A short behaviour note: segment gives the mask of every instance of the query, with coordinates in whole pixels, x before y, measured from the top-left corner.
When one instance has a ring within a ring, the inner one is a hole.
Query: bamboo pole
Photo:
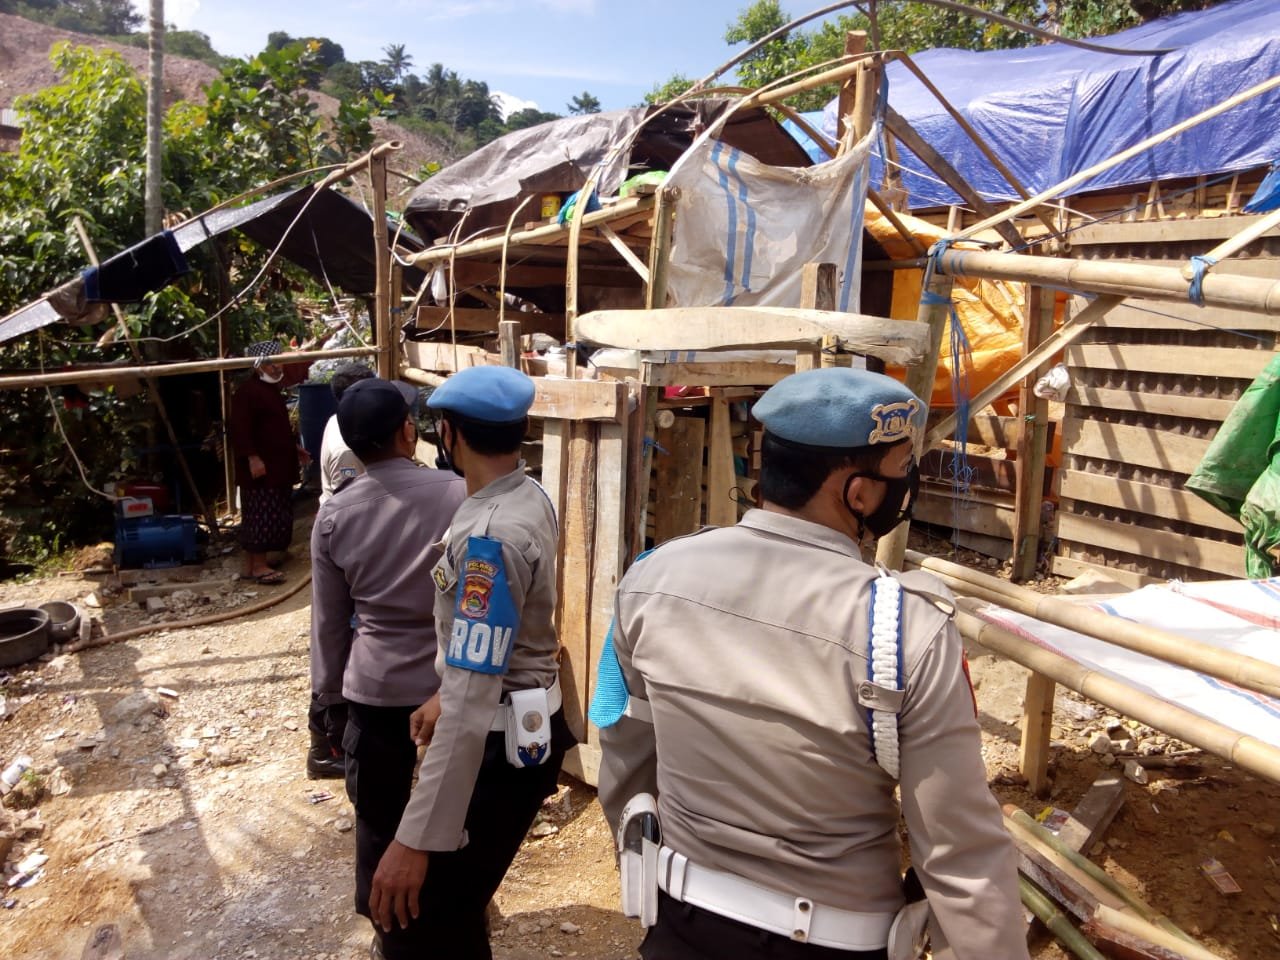
[[[1022,902],[1069,951],[1081,960],[1107,960],[1069,920],[1066,916],[1035,883],[1020,874],[1018,878],[1020,898]]]
[[[369,174],[373,199],[372,205],[375,281],[373,326],[374,342],[378,348],[377,361],[378,375],[384,379],[393,379],[396,372],[392,365],[389,276],[390,257],[386,221],[386,161],[385,152],[372,152],[369,157]]]
[[[1028,352],[1008,370],[971,399],[968,412],[971,417],[985,408],[1026,375],[1076,339],[1092,324],[1121,302],[1123,297],[1103,295],[1046,338],[1036,347]],[[940,420],[926,436],[924,446],[926,450],[936,447],[938,443],[952,434],[958,422],[957,414],[953,412]]]
[[[439,375],[416,368],[407,366],[401,369],[401,378],[410,383],[422,386],[437,387],[442,386],[447,378]]]
[[[174,376],[193,373],[252,368],[256,358],[232,358],[148,365],[83,367],[72,370],[41,374],[27,374],[0,376],[0,389],[29,389],[37,387],[77,383],[105,383],[152,377]],[[333,350],[280,353],[271,359],[281,365],[327,359],[373,356],[378,352],[376,347],[359,347]]]
[[[922,292],[917,319],[930,327],[930,344],[924,359],[920,363],[907,367],[904,384],[926,403],[932,394],[940,354],[942,339],[951,315],[952,279],[935,271],[928,273],[929,279]],[[876,560],[890,569],[901,569],[909,533],[910,523],[905,521],[877,542]],[[924,431],[917,432],[914,443],[917,462],[922,458],[925,448]]]
[[[1275,76],[1219,103],[1144,140],[1068,178],[1040,193],[974,225],[956,236],[957,240],[970,238],[983,231],[1032,210],[1047,200],[1054,198],[1137,155],[1233,108],[1280,86],[1280,76]]]
[[[666,306],[668,274],[672,241],[672,231],[676,205],[680,195],[679,187],[664,186],[659,188],[657,195],[653,234],[650,246],[648,267],[649,279],[645,289],[645,309],[660,309]]]
[[[907,550],[906,562],[938,575],[952,591],[970,595],[1051,624],[1235,684],[1241,687],[1273,697],[1280,697],[1280,666],[1246,655],[1212,646],[1187,637],[1104,613],[1086,606],[1039,593],[945,560]]]
[[[962,597],[957,600],[956,624],[961,634],[976,643],[1046,676],[1086,697],[1111,707],[1137,720],[1275,782],[1280,782],[1280,749],[1251,736],[1243,734],[1068,659],[1012,632],[983,620],[974,612],[982,602]]]
[[[1195,943],[1194,939],[1179,928],[1166,916],[1135,895],[1092,861],[1071,847],[1024,811],[1012,804],[1004,804],[1003,811],[1006,818],[1022,828],[1042,845],[1054,850],[1076,868],[1108,889],[1145,920],[1161,928],[1188,943]]]
[[[1099,904],[1095,911],[1092,919],[1110,928],[1135,937],[1152,944],[1158,948],[1168,950],[1182,960],[1222,960],[1221,956],[1208,950],[1198,943],[1182,940],[1167,934],[1162,935],[1163,931],[1137,918],[1104,904]]]
[[[1212,268],[1213,263],[1233,256],[1254,241],[1280,225],[1280,210],[1276,210],[1256,221],[1248,227],[1220,244],[1205,255],[1205,260],[1214,261],[1206,265],[1206,271]],[[1182,276],[1189,281],[1194,277],[1194,268],[1189,264],[1182,268]]]
[[[1179,267],[1162,267],[1131,263],[1113,263],[947,249],[937,258],[938,268],[950,275],[1003,279],[1113,295],[1182,303],[1188,299],[1188,284]],[[1239,276],[1219,276],[1210,274],[1203,281],[1204,305],[1280,316],[1280,280]]]

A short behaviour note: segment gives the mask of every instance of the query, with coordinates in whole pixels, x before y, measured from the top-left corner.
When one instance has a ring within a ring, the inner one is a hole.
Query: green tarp
[[[1280,355],[1277,355],[1244,393],[1220,428],[1201,462],[1187,482],[1187,488],[1240,522],[1245,529],[1246,573],[1249,578],[1268,578],[1280,572]]]

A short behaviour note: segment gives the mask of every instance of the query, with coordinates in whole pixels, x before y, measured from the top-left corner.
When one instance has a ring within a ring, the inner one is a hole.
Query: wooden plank
[[[1237,534],[1243,534],[1243,528],[1238,521],[1219,510],[1189,491],[1102,475],[1064,469],[1059,472],[1059,494],[1065,499],[1079,500],[1146,514],[1164,519],[1192,523]]]
[[[1105,832],[1123,804],[1124,797],[1123,778],[1114,774],[1108,774],[1097,779],[1071,813],[1070,819],[1060,828],[1058,835],[1061,840],[1077,852],[1086,855]]]
[[[621,383],[589,380],[574,380],[541,377],[534,378],[535,398],[528,415],[538,418],[573,420],[601,420],[618,421],[625,412],[625,385]]]
[[[523,263],[507,266],[506,288],[510,290],[516,288],[559,287],[564,285],[566,271],[563,265],[547,265]],[[474,287],[499,288],[501,276],[501,263],[458,259],[453,267],[458,292],[463,293]],[[580,269],[580,280],[584,285],[614,288],[639,286],[639,280],[630,268],[622,265],[616,267],[594,266]]]
[[[1190,475],[1201,461],[1211,441],[1142,427],[1071,419],[1064,421],[1062,453],[1160,469]]]
[[[668,386],[721,386],[746,385],[771,386],[793,372],[793,366],[763,361],[721,361],[717,362],[671,363],[659,363],[645,362],[643,376],[645,382],[655,387]]]
[[[563,561],[560,571],[558,634],[562,651],[560,675],[566,721],[579,741],[586,741],[586,714],[589,688],[590,626],[593,539],[595,515],[595,472],[597,425],[585,422],[574,422],[572,426],[568,448],[568,466],[561,531]]]
[[[451,325],[448,306],[419,306],[415,318],[415,325],[418,330],[426,330],[480,332],[498,332],[501,313],[497,310],[454,307]],[[542,332],[561,339],[565,333],[565,318],[563,314],[530,313],[508,311],[505,318],[519,321],[523,333]]]
[[[1181,331],[1199,331],[1207,329],[1280,332],[1280,317],[1257,313],[1216,307],[1201,307],[1191,303],[1127,301],[1113,309],[1094,325],[1099,328],[1122,329],[1151,329]],[[1083,308],[1088,302],[1084,297],[1072,297],[1072,311]],[[1280,274],[1280,260],[1273,267]]]
[[[699,525],[702,503],[703,453],[707,422],[699,417],[675,417],[672,426],[657,431],[657,443],[667,453],[657,452],[654,461],[657,502],[654,537],[655,544],[696,531]]]
[[[480,366],[501,363],[499,354],[490,352],[479,347],[441,342],[406,341],[403,346],[405,362],[408,366],[428,371],[447,373],[475,366]]]
[[[1115,389],[1085,387],[1073,385],[1068,396],[1068,403],[1112,410],[1133,411],[1162,416],[1172,416],[1208,420],[1221,423],[1235,406],[1236,400],[1130,391]]]
[[[925,495],[927,484],[922,483],[920,496],[914,509],[913,518],[923,523],[966,531],[1011,541],[1013,533],[1013,507],[1011,502],[999,503],[982,502],[975,499],[958,505],[949,490],[931,490]]]
[[[1183,534],[1152,530],[1128,524],[1095,518],[1081,517],[1063,513],[1058,516],[1058,538],[1065,543],[1076,543],[1114,550],[1145,558],[1213,572],[1235,578],[1244,578],[1244,550],[1242,546],[1192,537]]]
[[[718,390],[713,390],[707,450],[706,485],[706,509],[708,526],[731,526],[737,522],[737,506],[734,500],[735,473],[732,449],[729,400]]]
[[[599,310],[577,317],[575,335],[590,342],[623,349],[646,350],[698,350],[807,347],[814,350],[826,334],[838,337],[843,349],[907,366],[922,360],[930,342],[927,324],[826,310],[774,307],[686,307],[655,310]]]
[[[1068,347],[1065,353],[1065,362],[1070,367],[1203,376],[1253,380],[1261,373],[1274,354],[1270,350],[1197,346],[1078,343]]]
[[[566,453],[570,432],[570,422],[562,420],[548,418],[543,424],[541,477],[540,481],[556,511],[557,518],[564,517],[564,495],[568,460]]]
[[[598,733],[594,726],[588,726],[588,740],[580,743],[566,754],[562,766],[562,771],[593,787],[598,786],[602,752],[599,744]]]
[[[1226,240],[1258,221],[1256,216],[1243,215],[1175,220],[1164,220],[1145,222],[1129,222],[1109,221],[1079,228],[1070,235],[1071,247],[1107,244],[1150,244],[1174,242]],[[1267,231],[1266,236],[1280,236],[1280,226]]]
[[[1049,784],[1047,768],[1056,684],[1054,680],[1034,672],[1029,672],[1026,683],[1020,749],[1020,770],[1028,782],[1028,789],[1037,796],[1047,795]]]
[[[969,444],[986,446],[998,449],[1015,449],[1021,425],[1021,418],[1017,417],[992,414],[978,414],[972,417],[968,425],[967,439]],[[926,427],[926,432],[930,431],[945,417],[951,415],[952,411],[948,409],[940,409],[934,412],[931,408]],[[1051,440],[1057,427],[1057,421],[1048,421],[1048,439]]]
[[[589,704],[604,639],[613,620],[615,591],[623,572],[627,514],[626,505],[627,442],[625,424],[606,423],[599,427],[596,456],[594,520],[590,573],[590,616],[585,675],[586,700]],[[573,584],[567,583],[565,589],[573,589]]]
[[[1163,583],[1163,579],[1146,575],[1109,565],[1094,563],[1064,554],[1053,557],[1051,569],[1055,575],[1068,578],[1074,578],[1086,573],[1097,573],[1133,589],[1139,589],[1144,586],[1155,583]]]

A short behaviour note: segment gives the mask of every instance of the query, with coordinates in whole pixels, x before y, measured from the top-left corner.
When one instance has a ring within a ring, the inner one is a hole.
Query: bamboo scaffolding
[[[957,600],[956,624],[961,634],[972,641],[1051,679],[1086,697],[1111,707],[1137,720],[1275,782],[1280,782],[1280,748],[1198,715],[1064,657],[1010,631],[990,623],[976,614],[983,601],[962,597]]]
[[[1188,637],[1106,614],[1088,607],[1036,592],[942,559],[907,550],[905,560],[936,575],[951,589],[1038,619],[1133,651],[1212,676],[1269,696],[1280,696],[1280,666],[1246,655],[1205,644]]]
[[[1245,229],[1220,244],[1207,253],[1204,258],[1207,262],[1205,267],[1206,273],[1217,262],[1235,255],[1251,243],[1280,225],[1280,209],[1262,217]],[[1193,278],[1195,272],[1193,265],[1189,264],[1182,269],[1182,276],[1189,281]]]

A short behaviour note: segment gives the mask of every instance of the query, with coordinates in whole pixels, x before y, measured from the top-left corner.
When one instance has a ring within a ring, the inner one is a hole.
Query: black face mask
[[[439,445],[436,462],[437,469],[447,469],[451,470],[459,477],[465,478],[464,470],[457,466],[450,452],[445,445],[442,428],[437,427],[437,437],[439,440]]]
[[[914,504],[918,494],[920,474],[918,464],[913,463],[906,475],[901,477],[886,477],[876,473],[853,473],[846,481],[844,492],[844,504],[859,521],[863,529],[879,538],[889,533],[902,522],[911,518]],[[880,505],[868,515],[864,516],[853,509],[848,500],[848,487],[857,476],[878,480],[886,485],[886,491]]]

